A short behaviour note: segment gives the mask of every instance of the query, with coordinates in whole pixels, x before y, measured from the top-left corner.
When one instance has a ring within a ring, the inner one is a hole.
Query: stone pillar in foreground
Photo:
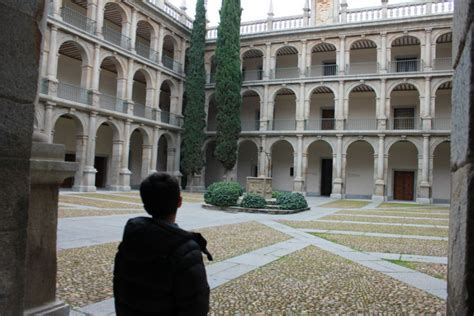
[[[451,158],[452,183],[449,241],[448,268],[448,290],[447,315],[474,315],[474,309],[474,166],[474,31],[474,0],[455,0],[453,38],[453,57],[455,73],[454,75],[452,101],[453,106],[452,117],[452,135]]]
[[[29,190],[30,183],[29,174],[34,114],[34,105],[37,99],[37,95],[42,39],[45,26],[42,22],[45,2],[40,0],[26,0],[20,1],[0,0],[0,36],[2,44],[0,51],[0,192],[0,315],[22,315],[24,309],[25,267]]]
[[[65,162],[65,145],[51,144],[44,142],[36,142],[38,136],[34,136],[33,141],[30,173],[31,177],[30,193],[28,215],[27,242],[25,278],[25,315],[45,315],[56,316],[69,315],[69,306],[62,302],[56,300],[57,247],[58,198],[60,185],[64,179],[73,176],[78,167],[76,162]],[[46,142],[48,137],[44,136]]]

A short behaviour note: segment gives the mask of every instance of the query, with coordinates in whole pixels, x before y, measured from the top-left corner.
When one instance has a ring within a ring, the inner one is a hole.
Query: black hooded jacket
[[[128,221],[125,228],[122,242],[119,246],[115,260],[114,273],[114,295],[117,315],[207,315],[209,307],[209,288],[202,256],[202,251],[206,254],[209,260],[213,260],[206,248],[207,241],[199,234],[188,232],[179,228],[178,226],[161,220],[144,217],[137,217]]]

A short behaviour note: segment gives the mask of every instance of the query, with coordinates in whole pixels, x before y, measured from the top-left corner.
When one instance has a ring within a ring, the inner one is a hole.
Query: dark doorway
[[[332,192],[332,182],[333,164],[333,160],[331,159],[322,159],[321,164],[321,196],[330,196]]]
[[[66,178],[61,185],[61,188],[72,188],[74,184],[74,177],[68,177],[70,178]],[[66,153],[65,157],[65,161],[68,162],[75,162],[76,160],[76,154]]]
[[[107,158],[105,157],[95,157],[94,166],[97,171],[96,176],[95,186],[98,188],[105,188],[106,182],[107,162]]]
[[[333,130],[334,128],[334,120],[335,114],[334,109],[323,109],[321,113],[322,117],[322,130]]]
[[[414,172],[402,171],[394,171],[394,200],[414,201],[414,176],[415,178]]]

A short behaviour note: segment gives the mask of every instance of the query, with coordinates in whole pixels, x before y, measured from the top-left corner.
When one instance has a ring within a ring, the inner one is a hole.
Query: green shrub
[[[266,200],[262,197],[260,195],[254,194],[246,194],[243,199],[240,206],[246,208],[265,208],[266,206]]]
[[[305,198],[302,194],[298,193],[290,193],[280,197],[278,204],[279,204],[280,209],[291,210],[293,210],[307,208],[308,206],[307,202]]]
[[[243,190],[239,184],[235,182],[216,182],[209,186],[204,196],[204,199],[207,204],[223,207],[233,206],[237,204],[237,201]]]
[[[281,192],[278,191],[274,192],[275,194],[276,192],[275,196],[276,202],[277,204],[281,204],[282,203],[282,199],[287,196],[291,194],[290,192]],[[273,197],[273,193],[272,194]]]

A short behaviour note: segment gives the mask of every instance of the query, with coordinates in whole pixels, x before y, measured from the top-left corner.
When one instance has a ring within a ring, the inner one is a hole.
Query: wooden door
[[[414,201],[414,179],[415,175],[414,172],[398,171],[394,171],[394,199],[397,200]]]
[[[322,159],[321,164],[321,196],[330,196],[332,192],[332,182],[333,164],[333,160],[331,159]]]

